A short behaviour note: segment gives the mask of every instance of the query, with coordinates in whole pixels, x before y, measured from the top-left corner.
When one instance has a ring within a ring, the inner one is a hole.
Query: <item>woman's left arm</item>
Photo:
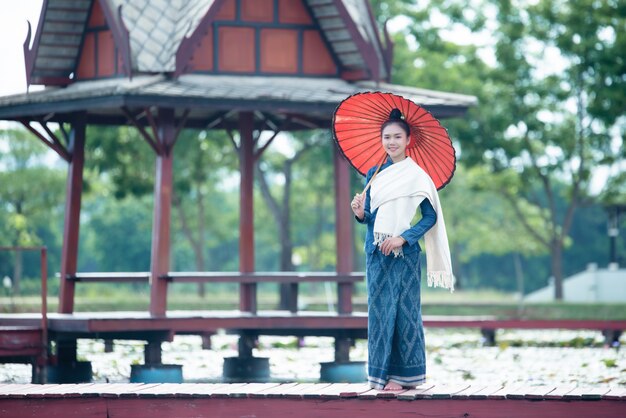
[[[426,198],[420,203],[420,209],[423,217],[412,227],[400,235],[401,237],[405,239],[409,246],[416,243],[428,230],[434,226],[437,220],[437,214],[429,200]]]

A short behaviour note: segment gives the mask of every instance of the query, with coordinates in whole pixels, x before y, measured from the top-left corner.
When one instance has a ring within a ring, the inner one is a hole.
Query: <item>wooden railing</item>
[[[297,312],[298,284],[306,282],[330,282],[350,285],[364,280],[364,273],[354,272],[347,274],[342,274],[334,272],[256,272],[250,273],[228,272],[169,272],[159,278],[170,283],[186,283],[190,282],[201,283],[226,283],[255,284],[269,282],[287,284],[292,284],[295,289],[288,304],[291,312]],[[65,279],[73,282],[90,283],[149,283],[150,272],[90,272],[88,273],[77,273],[73,275],[68,275]],[[342,299],[338,297],[337,306],[339,312],[351,312],[351,307],[342,307]]]

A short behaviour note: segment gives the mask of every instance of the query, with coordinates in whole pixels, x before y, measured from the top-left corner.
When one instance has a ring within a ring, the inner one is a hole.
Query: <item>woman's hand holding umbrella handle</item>
[[[351,203],[351,207],[353,212],[359,219],[363,219],[364,217],[364,194],[360,194],[356,193]]]

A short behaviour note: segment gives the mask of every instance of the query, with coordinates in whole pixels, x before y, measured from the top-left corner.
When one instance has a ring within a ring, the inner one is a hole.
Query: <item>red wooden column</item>
[[[174,143],[175,132],[174,115],[174,109],[159,109],[158,118],[158,131],[159,151],[156,161],[156,173],[154,195],[154,208],[150,273],[150,311],[151,315],[162,315],[166,314],[167,296],[167,281],[159,277],[168,273],[170,264],[170,233],[173,178],[173,152],[169,150],[169,145]]]
[[[353,240],[352,236],[353,218],[352,212],[350,208],[351,195],[350,184],[350,167],[348,163],[335,146],[334,148],[335,192],[336,228],[336,255],[337,259],[336,270],[338,274],[347,274],[352,272],[353,268]],[[352,303],[353,283],[338,283],[338,313],[352,313]]]
[[[85,114],[81,113],[76,116],[72,124],[68,149],[71,159],[69,164],[66,188],[66,202],[61,260],[60,298],[58,312],[63,313],[72,313],[74,305],[75,282],[66,279],[68,275],[75,275],[77,268],[77,263],[79,236],[79,224],[83,179],[84,151],[86,124]]]
[[[245,273],[254,272],[255,268],[254,255],[254,209],[253,202],[254,162],[253,112],[240,112],[239,117],[240,145],[239,149],[240,175],[240,233],[239,244],[240,272]],[[256,284],[240,284],[240,310],[248,312],[256,313],[257,309],[256,290]]]

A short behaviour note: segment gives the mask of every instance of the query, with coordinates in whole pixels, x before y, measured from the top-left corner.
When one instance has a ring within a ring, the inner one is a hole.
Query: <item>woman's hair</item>
[[[396,124],[402,128],[406,133],[409,137],[411,132],[409,124],[405,120],[400,110],[394,107],[391,111],[387,120],[382,124],[381,129],[381,134],[388,125]]]

